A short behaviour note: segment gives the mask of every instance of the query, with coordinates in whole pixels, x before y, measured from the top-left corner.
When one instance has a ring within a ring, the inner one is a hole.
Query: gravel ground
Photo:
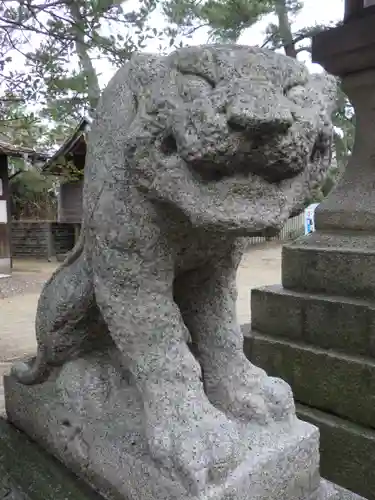
[[[50,263],[46,262],[16,260],[15,259],[11,277],[0,278],[0,299],[13,297],[19,295],[40,293],[42,287],[56,267],[58,263]]]
[[[24,274],[20,275],[15,275],[9,278],[0,278],[0,299],[9,298],[18,295],[30,293],[40,293],[43,283],[49,278],[36,275],[31,275],[25,276]]]
[[[9,371],[14,360],[34,355],[36,350],[36,344],[34,324],[38,299],[41,288],[56,267],[58,263],[15,261],[12,278],[0,278],[0,418],[4,411],[4,403],[2,383],[2,375]],[[250,319],[250,292],[251,288],[268,284],[280,283],[281,277],[281,245],[268,244],[263,247],[254,248],[245,255],[242,261],[237,277],[238,294],[237,307],[238,316],[240,324],[249,323]]]

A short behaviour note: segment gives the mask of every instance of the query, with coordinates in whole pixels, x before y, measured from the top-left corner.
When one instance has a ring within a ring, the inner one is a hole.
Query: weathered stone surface
[[[375,428],[375,409],[370,395],[375,394],[375,360],[342,354],[334,351],[326,350],[300,343],[294,343],[286,339],[271,337],[252,330],[250,334],[245,336],[245,352],[251,361],[265,370],[272,375],[281,377],[291,385],[296,401],[334,414],[371,428]]]
[[[342,296],[369,299],[373,300],[375,296],[375,235],[367,232],[345,233],[341,232],[333,233],[316,231],[307,237],[302,237],[283,247],[282,266],[282,283],[285,288],[314,293],[323,293]]]
[[[326,349],[331,349],[352,355],[360,355],[368,357],[375,357],[375,303],[363,300],[334,296],[303,293],[286,289],[279,285],[271,285],[251,290],[251,326],[253,330],[270,336],[279,337],[309,344]]]
[[[27,438],[24,434],[17,431],[8,423],[0,419],[0,500],[97,500],[104,499],[84,485],[59,463]],[[364,500],[356,495],[322,480],[319,489],[309,500]],[[247,496],[246,500],[253,497]]]
[[[371,66],[356,73],[352,70],[342,78],[342,86],[344,91],[348,96],[355,110],[356,118],[356,127],[355,146],[346,166],[343,176],[338,184],[318,207],[315,214],[317,228],[326,231],[333,231],[347,232],[348,236],[360,233],[375,234],[375,192],[373,187],[375,183],[375,172],[373,160],[375,149],[373,138],[367,131],[374,129],[375,119],[374,113],[375,99],[375,72],[372,62]],[[350,50],[352,60],[358,61],[361,54],[366,53],[371,59],[372,49],[358,46],[354,49],[356,36],[347,38],[354,42]],[[348,61],[346,55],[337,53],[336,59]],[[363,35],[363,25],[358,24],[357,28]],[[368,16],[367,21],[372,24],[373,19]]]
[[[375,431],[352,423],[337,417],[303,405],[297,404],[297,414],[301,419],[319,427],[320,433],[320,445],[321,455],[320,466],[322,475],[343,486],[364,496],[369,500],[375,500],[375,452]]]
[[[18,431],[4,419],[0,418],[0,500],[103,500],[102,498],[76,477],[70,471],[32,442],[22,433]]]
[[[280,285],[264,287],[252,292],[252,326],[247,325],[244,331],[253,329],[252,338],[245,340],[245,349],[251,361],[269,372],[272,376],[280,376],[291,384],[296,400],[306,405],[298,408],[297,416],[318,426],[321,432],[321,472],[325,477],[369,498],[375,500],[374,470],[375,444],[375,414],[372,400],[375,389],[374,334],[375,304],[371,299],[373,291],[372,276],[374,236],[369,233],[331,234],[327,231],[302,238],[285,248],[282,261],[283,283],[293,289],[284,288]]]
[[[29,387],[17,383],[13,377],[5,377],[6,407],[10,421],[48,449],[76,473],[95,487],[103,496],[114,500],[119,497],[129,500],[167,499],[185,500],[232,499],[287,500],[291,499],[310,500],[320,484],[319,463],[319,437],[317,429],[294,418],[292,427],[283,422],[262,428],[256,424],[236,427],[246,448],[245,459],[222,483],[218,482],[199,494],[193,496],[171,475],[152,460],[148,453],[147,439],[144,435],[142,417],[142,400],[131,379],[121,368],[116,350],[108,353],[87,355],[77,360],[69,362],[49,380],[43,384]],[[38,418],[32,418],[36,407]]]
[[[226,489],[225,478],[246,464],[249,442],[256,443],[271,425],[293,425],[285,435],[284,449],[295,436],[294,405],[290,387],[281,380],[269,377],[244,357],[243,338],[235,316],[235,277],[243,246],[241,238],[255,231],[280,228],[292,211],[299,207],[328,169],[332,131],[330,115],[336,97],[334,81],[318,75],[311,76],[305,67],[294,60],[266,50],[230,45],[183,48],[166,57],[137,55],[115,75],[104,92],[89,137],[85,171],[84,218],[80,243],[43,289],[35,322],[39,353],[33,366],[17,365],[12,373],[26,385],[44,382],[53,365],[62,364],[82,352],[103,350],[110,342],[116,344],[122,365],[129,371],[141,400],[142,442],[155,470],[165,470],[175,481],[173,488],[184,488],[192,498],[219,484]],[[232,496],[240,499],[247,484],[246,475],[263,473],[262,464],[254,462]],[[97,396],[93,377],[88,393],[94,415]],[[260,426],[251,440],[244,439],[240,428]],[[14,394],[6,394],[9,416],[15,415]],[[292,478],[285,471],[271,477],[270,484]],[[36,420],[30,413],[21,425],[30,431]],[[120,421],[127,409],[127,399],[119,401]],[[125,487],[115,476],[105,480],[120,489]],[[118,427],[114,442],[122,442],[125,438]],[[195,357],[188,348],[187,339],[193,339]],[[295,451],[283,457],[287,461],[299,455]],[[132,468],[127,488],[137,476]],[[68,448],[58,449],[68,461]],[[96,467],[100,467],[99,456],[92,457]],[[92,449],[93,427],[87,444]],[[24,389],[24,399],[35,389]],[[143,488],[152,487],[150,478]],[[284,490],[293,494],[286,482]],[[317,459],[313,449],[310,460]],[[270,460],[277,460],[277,450]],[[99,384],[100,391],[109,386]]]
[[[364,498],[345,489],[333,484],[326,481],[322,481],[321,488],[318,495],[317,500],[365,500]]]

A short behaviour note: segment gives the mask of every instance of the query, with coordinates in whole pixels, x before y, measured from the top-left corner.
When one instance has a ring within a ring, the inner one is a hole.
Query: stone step
[[[288,290],[279,285],[272,285],[253,289],[251,295],[251,323],[253,331],[258,331],[264,334],[280,338],[287,338],[293,341],[300,341],[326,349],[332,349],[352,355],[361,355],[375,358],[375,302],[334,296],[312,294]]]
[[[271,375],[280,377],[288,382],[292,387],[296,401],[341,417],[370,428],[375,428],[375,361],[369,358],[348,355],[322,349],[306,344],[294,342],[287,339],[277,338],[265,335],[256,331],[252,330],[245,333],[244,348],[246,355],[254,364],[263,368]]]
[[[283,247],[282,260],[282,283],[285,288],[309,292],[361,298],[375,299],[375,235],[361,234],[326,233],[318,231],[307,236],[302,237]]]
[[[375,431],[352,423],[327,413],[298,404],[297,409],[298,417],[315,425],[320,428],[321,474],[328,479],[371,500],[375,500]]]

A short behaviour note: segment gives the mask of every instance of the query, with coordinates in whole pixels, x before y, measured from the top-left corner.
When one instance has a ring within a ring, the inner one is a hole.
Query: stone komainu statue
[[[44,382],[53,366],[61,365],[86,350],[102,349],[113,341],[143,400],[145,432],[151,456],[167,468],[178,471],[186,485],[193,490],[224,467],[232,467],[240,458],[241,443],[236,430],[237,422],[262,424],[294,418],[294,403],[289,386],[252,365],[243,354],[243,339],[235,315],[235,276],[242,252],[243,238],[260,229],[280,228],[323,178],[329,166],[332,127],[330,118],[335,99],[335,83],[327,77],[310,75],[303,65],[279,54],[245,46],[217,45],[179,49],[165,57],[138,55],[117,72],[102,95],[89,138],[85,172],[83,227],[79,243],[44,287],[39,301],[36,322],[38,353],[33,363],[14,365],[13,373],[24,385]],[[195,345],[194,356],[188,346],[189,339]]]

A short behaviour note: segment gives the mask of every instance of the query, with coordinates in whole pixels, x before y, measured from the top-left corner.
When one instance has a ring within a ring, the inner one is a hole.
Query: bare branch
[[[301,53],[302,52],[307,52],[311,54],[312,50],[311,46],[310,45],[308,46],[302,46],[296,49],[297,54]]]

